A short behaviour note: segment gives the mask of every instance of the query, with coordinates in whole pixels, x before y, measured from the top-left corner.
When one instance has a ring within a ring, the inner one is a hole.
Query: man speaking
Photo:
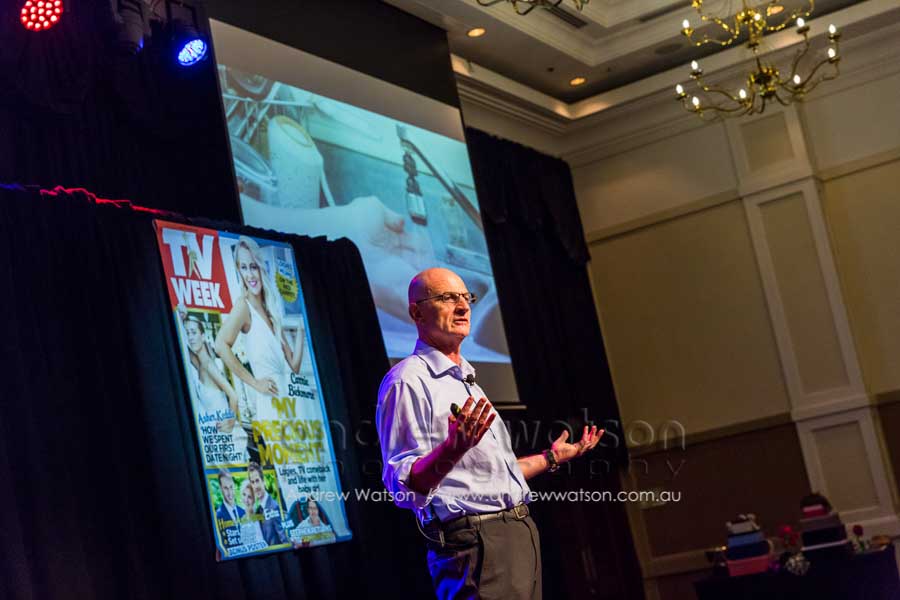
[[[384,461],[383,480],[398,506],[414,510],[428,547],[428,565],[437,596],[442,599],[482,598],[512,600],[541,598],[540,539],[528,510],[529,490],[526,480],[583,454],[595,446],[604,431],[585,427],[581,441],[570,445],[567,430],[549,448],[540,454],[519,458],[514,455],[507,430],[475,381],[475,370],[460,354],[460,345],[470,332],[471,305],[476,301],[460,277],[450,270],[435,267],[417,274],[408,286],[408,311],[419,332],[414,354],[394,365],[380,385],[376,420]]]

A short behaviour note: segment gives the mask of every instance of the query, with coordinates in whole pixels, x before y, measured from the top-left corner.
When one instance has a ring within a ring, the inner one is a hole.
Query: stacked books
[[[802,551],[811,561],[832,556],[845,557],[851,548],[851,544],[847,537],[846,529],[839,515],[824,496],[814,493],[804,498],[801,503],[801,515],[800,524],[803,546]]]
[[[735,520],[727,522],[728,537],[726,555],[726,562],[730,575],[735,576],[763,572],[767,570],[771,558],[772,546],[757,523],[755,515],[751,514],[740,514]]]

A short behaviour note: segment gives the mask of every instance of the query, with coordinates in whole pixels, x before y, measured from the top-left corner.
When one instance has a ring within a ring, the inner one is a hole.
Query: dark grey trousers
[[[542,590],[540,540],[537,527],[529,515],[523,521],[512,518],[500,518],[470,526],[461,527],[445,534],[446,547],[442,549],[436,544],[429,543],[427,561],[438,600],[480,599],[485,600],[542,600]]]

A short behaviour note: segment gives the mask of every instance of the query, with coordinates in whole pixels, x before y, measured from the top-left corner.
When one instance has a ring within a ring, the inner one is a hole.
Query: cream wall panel
[[[865,468],[868,462],[859,422],[850,422],[824,428],[814,431],[813,435],[821,463],[824,483],[826,487],[828,498],[839,511],[867,509],[878,505],[878,499],[873,478],[870,469]]]
[[[690,434],[787,412],[790,406],[742,204],[734,201],[592,244],[592,275],[622,416],[626,423],[640,419],[657,424],[672,418],[680,421]]]
[[[777,112],[753,121],[744,122],[739,124],[742,139],[745,147],[748,166],[751,172],[759,171],[777,164],[794,158],[794,153],[788,133],[787,125],[783,113]]]
[[[800,420],[867,405],[869,401],[866,396],[822,211],[819,189],[813,179],[808,179],[773,188],[743,199],[785,375],[791,398],[793,418]],[[815,328],[828,328],[839,349],[841,364],[821,364],[823,350],[814,346],[823,343],[823,332],[815,332]],[[776,210],[765,218],[768,210]],[[803,210],[797,208],[802,201]],[[770,237],[769,226],[774,233]],[[798,259],[797,254],[807,257]]]
[[[893,536],[900,534],[900,522],[894,510],[894,484],[880,439],[876,413],[874,407],[867,406],[796,422],[811,487],[825,494],[840,512],[845,523],[861,523],[869,535],[883,534]]]
[[[777,281],[779,296],[783,305],[793,349],[797,359],[803,392],[807,394],[849,385],[849,379],[845,368],[815,244],[809,224],[805,202],[801,192],[760,205],[760,211]]]
[[[874,394],[900,389],[900,194],[900,160],[828,181],[824,185],[824,210],[831,236],[837,266],[867,389]]]
[[[614,226],[733,189],[737,186],[728,143],[722,124],[718,124],[700,128],[573,169],[573,177],[583,224],[587,233]]]
[[[815,98],[805,103],[802,107],[808,141],[818,169],[827,169],[883,152],[900,148],[900,72],[886,78],[873,81],[829,95]]]
[[[742,196],[746,196],[811,176],[812,171],[800,118],[795,106],[775,107],[766,113],[726,120],[725,126],[734,158],[739,185],[738,189]]]

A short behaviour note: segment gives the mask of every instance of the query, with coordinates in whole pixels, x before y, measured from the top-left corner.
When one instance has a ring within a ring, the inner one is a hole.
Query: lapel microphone
[[[458,417],[461,412],[461,409],[459,405],[455,403],[452,403],[450,409],[451,413],[454,417]],[[474,385],[476,381],[474,374],[469,373],[463,380],[464,383],[469,386]]]

